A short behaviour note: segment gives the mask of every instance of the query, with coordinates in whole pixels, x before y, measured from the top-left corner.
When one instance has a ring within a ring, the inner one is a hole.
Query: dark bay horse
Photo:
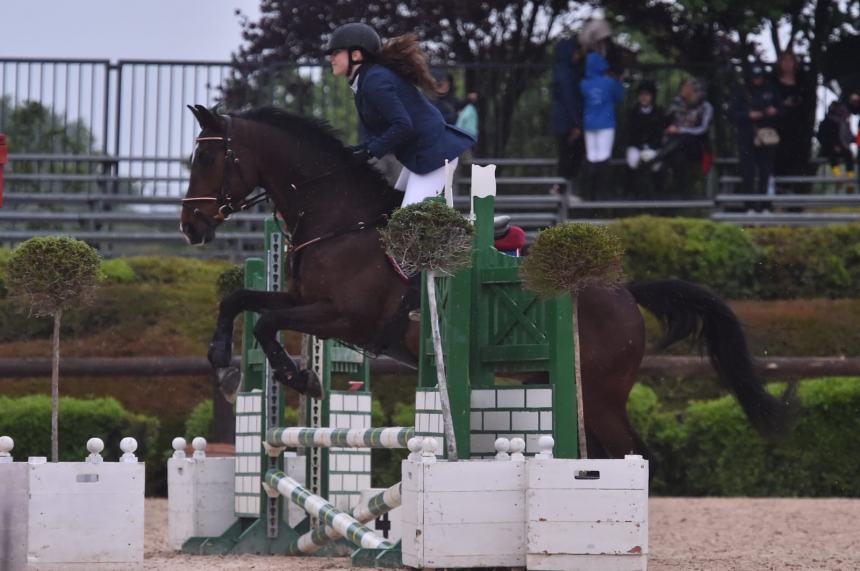
[[[380,244],[377,228],[401,202],[403,194],[391,188],[372,166],[350,164],[351,154],[329,127],[323,123],[268,107],[232,116],[221,116],[199,105],[191,108],[202,129],[192,161],[190,183],[181,213],[181,229],[191,244],[204,244],[213,240],[217,226],[233,213],[261,200],[270,199],[290,239],[290,283],[284,292],[239,290],[223,299],[208,356],[213,366],[223,371],[230,364],[234,318],[245,310],[261,314],[253,332],[272,366],[277,380],[313,397],[323,397],[316,375],[299,367],[276,340],[278,330],[291,330],[327,338],[336,338],[378,354],[386,354],[413,365],[417,362],[418,324],[409,320],[410,288],[391,267]],[[629,452],[645,453],[645,447],[628,422],[626,403],[645,350],[644,327],[639,305],[654,313],[666,327],[664,346],[693,335],[701,339],[721,380],[734,392],[753,426],[764,436],[778,436],[788,427],[789,403],[767,393],[756,374],[741,326],[729,307],[706,289],[677,279],[610,289],[588,289],[578,296],[585,420],[590,455],[620,457]]]

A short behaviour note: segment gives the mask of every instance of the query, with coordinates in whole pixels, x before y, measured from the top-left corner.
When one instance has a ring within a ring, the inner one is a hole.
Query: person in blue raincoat
[[[583,120],[585,139],[586,156],[588,163],[586,198],[595,200],[599,194],[607,192],[609,180],[609,161],[614,143],[615,125],[615,106],[623,101],[624,88],[620,81],[608,75],[609,66],[605,58],[599,52],[589,52],[586,56],[585,77],[580,83],[580,90],[582,95],[584,111]]]
[[[452,176],[459,156],[477,142],[473,136],[445,122],[441,114],[420,90],[438,92],[438,85],[428,68],[426,57],[413,34],[393,38],[383,45],[377,33],[371,26],[361,23],[348,23],[333,32],[326,49],[333,74],[346,78],[355,94],[354,100],[359,117],[359,143],[353,151],[356,164],[392,153],[404,167],[395,183],[395,188],[404,192],[403,206],[437,196],[443,191],[446,181],[445,160],[451,163],[448,175]]]

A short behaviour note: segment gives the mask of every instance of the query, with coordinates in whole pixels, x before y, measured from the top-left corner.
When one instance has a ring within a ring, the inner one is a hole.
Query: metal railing
[[[187,247],[177,227],[180,210],[178,197],[158,191],[156,184],[165,179],[186,187],[188,176],[166,177],[149,177],[114,174],[56,174],[46,178],[32,173],[19,173],[15,167],[19,161],[65,161],[71,164],[105,163],[105,157],[81,157],[26,154],[10,156],[10,192],[6,192],[4,208],[0,212],[0,244],[9,246],[32,237],[62,233],[90,242],[109,256],[130,254],[161,253],[195,256],[217,256],[236,260],[261,251],[262,222],[272,214],[264,205],[237,216],[219,228],[217,241],[203,249]],[[604,224],[616,218],[640,214],[697,216],[744,225],[802,225],[853,222],[860,218],[860,194],[782,194],[774,196],[718,193],[710,197],[682,200],[607,200],[584,202],[578,199],[573,185],[554,175],[555,160],[542,158],[508,159],[475,159],[476,163],[498,165],[496,211],[511,216],[513,223],[523,227],[530,241],[540,229],[567,221],[582,221]],[[469,210],[468,197],[469,176],[457,177],[456,207],[465,212]],[[71,192],[51,192],[49,188],[30,187],[30,183],[51,184],[62,181],[66,185],[84,185]],[[817,177],[816,181],[822,185],[845,184],[846,180],[833,177]],[[718,160],[716,170],[731,169],[735,160]],[[763,204],[769,204],[772,211],[758,212],[750,210]],[[714,178],[733,180],[731,175],[718,176]],[[557,184],[560,191],[549,192]],[[163,157],[158,160],[182,160]],[[621,169],[624,161],[615,161]],[[511,171],[526,174],[508,175]]]

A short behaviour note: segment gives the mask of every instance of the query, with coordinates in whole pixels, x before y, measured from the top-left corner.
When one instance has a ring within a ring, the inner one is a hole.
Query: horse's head
[[[189,108],[199,123],[202,130],[196,141],[196,147],[192,157],[189,187],[182,203],[180,229],[190,244],[202,245],[214,239],[216,227],[234,212],[240,210],[247,205],[246,198],[259,184],[253,162],[253,154],[234,137],[234,125],[231,117],[220,115],[202,105],[196,105]]]

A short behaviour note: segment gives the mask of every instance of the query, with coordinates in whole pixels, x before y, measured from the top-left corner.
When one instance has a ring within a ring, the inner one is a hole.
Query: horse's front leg
[[[221,391],[229,402],[235,402],[236,395],[240,387],[241,375],[239,368],[230,366],[232,357],[233,331],[235,318],[242,312],[247,311],[261,312],[279,308],[289,307],[295,303],[291,296],[282,292],[266,292],[248,289],[240,289],[226,296],[219,305],[219,313],[215,329],[208,353],[208,360],[215,370],[218,384]]]
[[[213,337],[209,347],[208,360],[215,369],[229,367],[232,356],[233,332],[235,319],[239,313],[246,311],[260,312],[293,306],[295,302],[290,295],[283,292],[267,292],[249,289],[240,289],[226,296],[219,305],[219,313]]]
[[[299,392],[320,400],[326,398],[321,381],[311,369],[302,369],[277,340],[276,334],[282,330],[290,330],[325,338],[334,337],[342,337],[348,330],[348,321],[328,302],[319,302],[311,304],[263,312],[258,320],[254,329],[254,334],[272,367],[275,380],[284,384]]]

